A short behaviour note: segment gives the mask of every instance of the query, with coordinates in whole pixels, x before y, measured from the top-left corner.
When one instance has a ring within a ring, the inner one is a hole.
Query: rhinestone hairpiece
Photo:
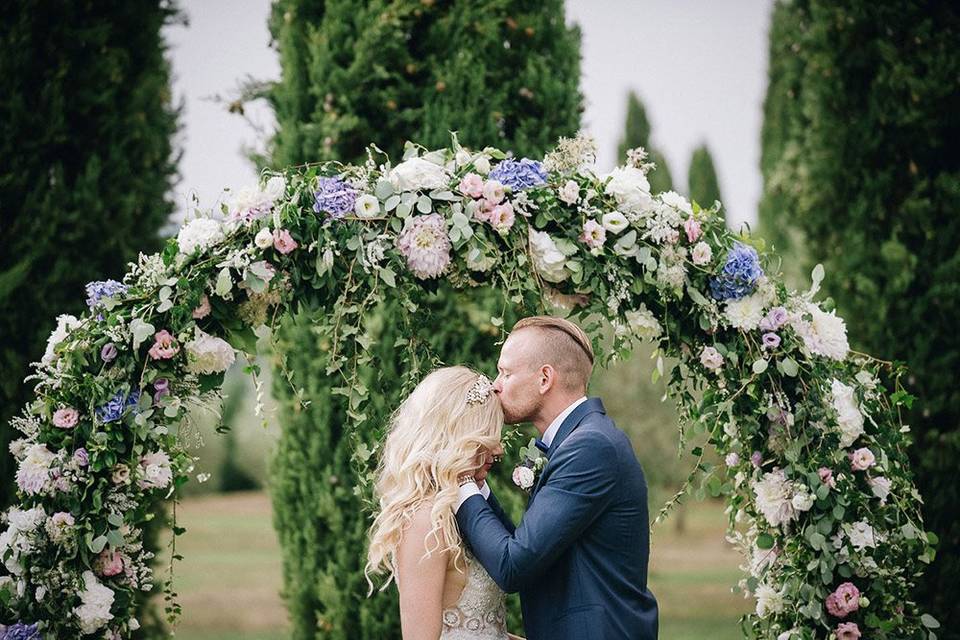
[[[466,395],[466,400],[468,405],[482,404],[489,396],[492,386],[491,381],[485,375],[480,374],[476,382]]]

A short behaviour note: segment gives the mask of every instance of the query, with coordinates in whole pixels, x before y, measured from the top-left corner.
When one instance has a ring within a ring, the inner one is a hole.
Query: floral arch
[[[706,210],[674,193],[650,194],[643,150],[630,151],[627,164],[601,176],[593,169],[594,148],[588,138],[563,139],[542,161],[513,159],[494,147],[475,152],[461,147],[454,136],[449,148],[429,151],[409,143],[402,162],[394,166],[373,146],[363,166],[323,163],[264,173],[261,187],[239,191],[218,216],[189,220],[159,255],[141,256],[121,281],[88,284],[89,312],[80,318],[61,316],[35,373],[36,397],[12,423],[24,435],[14,443],[20,503],[5,514],[0,543],[5,572],[0,581],[5,638],[127,637],[136,629],[135,604],[153,582],[141,536],[151,499],[171,496],[193,469],[176,436],[189,404],[216,392],[237,351],[254,352],[255,330],[294,306],[314,309],[316,329],[330,337],[330,375],[341,376],[352,423],[362,423],[369,394],[356,371],[370,356],[365,313],[388,297],[413,318],[423,295],[442,278],[458,290],[492,284],[507,303],[537,313],[547,304],[572,308],[593,338],[602,363],[626,355],[637,339],[657,342],[659,374],[666,375],[686,430],[706,434],[725,464],[697,464],[707,487],[729,501],[730,540],[745,553],[743,590],[756,599],[756,611],[741,622],[747,638],[932,638],[936,621],[918,611],[910,592],[923,563],[932,560],[935,537],[924,530],[907,461],[900,407],[914,400],[899,384],[901,367],[849,350],[843,320],[813,301],[823,269],[815,270],[810,292],[788,292],[749,236],[735,236],[726,229],[718,204]],[[407,345],[411,380],[420,373],[423,346]],[[663,356],[676,364],[664,373]]]

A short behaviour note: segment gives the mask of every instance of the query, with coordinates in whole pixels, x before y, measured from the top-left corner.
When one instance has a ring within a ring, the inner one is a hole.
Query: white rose
[[[473,162],[475,170],[482,175],[486,175],[490,173],[491,167],[489,159],[485,156],[481,155],[476,158]]]
[[[257,233],[254,239],[254,245],[263,250],[269,248],[273,245],[273,235],[272,231],[269,227],[265,227]]]
[[[793,507],[798,511],[807,511],[811,509],[815,501],[815,496],[805,490],[798,491],[793,497],[791,502]]]
[[[607,230],[615,234],[619,234],[628,227],[628,221],[624,215],[618,211],[614,211],[609,213],[603,214],[601,221],[602,226]]]
[[[712,249],[708,243],[702,241],[695,245],[692,252],[692,260],[695,265],[702,266],[708,264],[712,258]]]
[[[841,434],[840,444],[841,448],[846,448],[853,444],[859,436],[864,433],[864,419],[857,402],[854,389],[836,379],[832,379],[831,386],[832,404],[838,415],[838,424]]]
[[[224,234],[220,223],[210,218],[198,218],[190,221],[180,230],[177,236],[177,242],[181,253],[185,255],[191,255],[197,251],[203,251],[215,245],[224,239]]]
[[[558,248],[553,239],[545,232],[537,231],[530,226],[529,231],[529,237],[532,261],[535,268],[542,277],[549,282],[556,283],[562,282],[569,277],[570,273],[565,267],[566,257]]]
[[[196,337],[184,345],[188,355],[188,363],[187,368],[190,372],[200,374],[211,374],[226,371],[235,360],[235,353],[233,347],[225,341],[217,337],[208,334],[197,328]]]
[[[885,504],[891,490],[892,483],[887,477],[879,476],[869,480],[869,484],[872,492],[876,497],[880,499],[881,503]]]
[[[862,551],[866,548],[871,547],[875,548],[877,546],[878,538],[873,529],[866,521],[861,521],[848,525],[844,525],[844,529],[849,537],[851,543],[857,551]]]
[[[724,360],[723,355],[715,348],[711,346],[704,346],[699,357],[702,365],[711,370],[716,370],[723,366]]]
[[[625,314],[626,318],[633,333],[642,339],[654,339],[661,335],[662,328],[659,322],[642,302],[640,308],[633,311],[627,311]]]
[[[470,162],[471,157],[470,153],[466,150],[461,148],[456,152],[455,157],[456,166],[460,167],[466,165]]]
[[[558,191],[558,195],[560,200],[568,204],[573,205],[577,203],[579,199],[579,187],[578,183],[572,180],[568,180]]]
[[[519,487],[524,490],[532,488],[535,478],[533,470],[526,466],[519,466],[514,469],[512,476],[513,482]]]
[[[423,189],[435,189],[448,187],[449,176],[445,168],[421,158],[411,158],[392,169],[388,175],[389,180],[398,191],[413,191]]]
[[[48,338],[46,349],[41,361],[45,365],[51,365],[55,361],[57,357],[54,350],[67,336],[69,332],[80,324],[79,320],[75,316],[67,314],[63,314],[57,317],[57,327],[53,330]]]
[[[676,209],[688,214],[688,216],[692,216],[693,212],[691,204],[681,195],[673,191],[668,191],[659,195],[662,202]]]
[[[380,212],[380,203],[376,196],[369,194],[364,194],[356,199],[355,204],[355,213],[360,218],[367,219],[379,216]]]
[[[114,600],[114,592],[99,582],[91,571],[85,571],[82,576],[85,584],[85,589],[79,594],[82,604],[74,608],[73,612],[79,620],[81,629],[84,634],[92,634],[107,624],[113,617],[110,610]]]
[[[644,172],[634,167],[617,167],[606,176],[609,180],[605,187],[605,193],[614,197],[618,204],[620,209],[626,213],[641,216],[645,214],[649,214],[652,210],[653,201],[650,194],[650,186]]]

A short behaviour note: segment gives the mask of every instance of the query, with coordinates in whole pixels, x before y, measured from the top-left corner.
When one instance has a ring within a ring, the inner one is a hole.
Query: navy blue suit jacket
[[[547,453],[548,461],[532,492],[527,510],[515,529],[492,494],[488,501],[478,494],[467,499],[456,514],[461,533],[482,565],[505,592],[520,592],[525,631],[529,640],[656,640],[658,624],[657,602],[647,587],[649,548],[649,531],[646,482],[628,437],[615,426],[598,398],[589,399],[574,409],[561,425]]]

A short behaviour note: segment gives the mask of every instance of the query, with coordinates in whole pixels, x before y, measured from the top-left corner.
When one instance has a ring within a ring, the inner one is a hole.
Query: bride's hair
[[[474,469],[476,456],[484,449],[494,449],[499,442],[503,423],[503,412],[498,399],[477,372],[463,366],[439,368],[426,376],[393,414],[379,462],[376,494],[379,501],[379,511],[371,527],[365,574],[371,587],[370,574],[387,572],[387,579],[380,590],[385,589],[396,576],[398,547],[414,513],[425,505],[429,505],[432,528],[425,539],[425,557],[437,552],[452,551],[456,563],[461,557],[461,540],[454,514],[458,493],[458,476]]]

